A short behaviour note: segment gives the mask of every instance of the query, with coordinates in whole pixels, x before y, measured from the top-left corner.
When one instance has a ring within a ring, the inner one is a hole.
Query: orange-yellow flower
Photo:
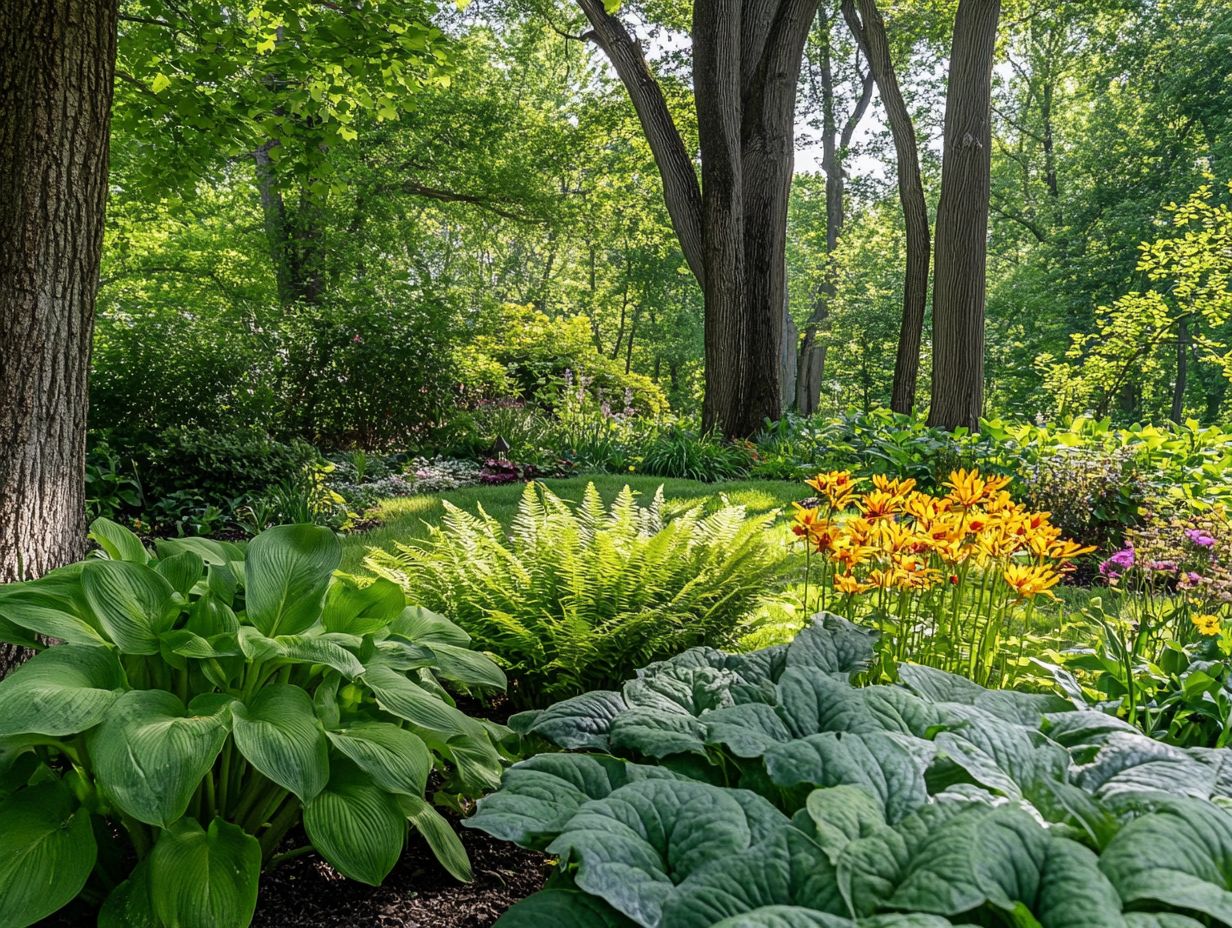
[[[873,475],[872,481],[876,489],[894,496],[906,496],[911,493],[916,485],[916,480],[912,478],[891,478],[884,475]]]
[[[873,584],[860,581],[851,574],[840,574],[835,576],[834,582],[835,589],[841,593],[848,595],[862,594],[873,588]]]
[[[903,507],[903,501],[901,497],[882,490],[875,490],[863,496],[859,506],[861,512],[870,522],[891,517]]]
[[[1096,546],[1091,545],[1083,546],[1070,539],[1059,539],[1052,542],[1047,551],[1047,556],[1060,560],[1071,560],[1082,555],[1096,551]]]
[[[822,521],[816,509],[803,507],[798,503],[793,503],[795,510],[791,531],[798,537],[806,538],[812,535],[817,524]]]
[[[1020,598],[1029,599],[1039,595],[1045,595],[1056,600],[1056,595],[1050,591],[1061,579],[1061,574],[1047,567],[1039,565],[1011,564],[1005,568],[1002,576],[1006,583],[1017,593]]]
[[[1207,636],[1211,636],[1218,635],[1221,630],[1221,622],[1219,616],[1211,614],[1191,615],[1191,621],[1202,635]]]
[[[849,506],[852,499],[857,481],[848,471],[832,471],[817,474],[814,478],[804,481],[808,486],[827,499],[831,507],[838,510],[844,509]]]

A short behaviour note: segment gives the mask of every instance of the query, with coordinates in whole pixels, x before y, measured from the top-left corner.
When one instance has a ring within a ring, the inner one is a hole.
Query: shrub
[[[649,475],[712,482],[739,478],[747,475],[756,455],[754,448],[744,443],[729,443],[711,434],[698,432],[678,425],[672,425],[658,431],[641,449],[638,470]]]
[[[894,680],[896,663],[909,659],[965,675],[983,684],[1012,683],[1029,663],[1027,651],[1030,617],[1036,597],[1049,597],[1075,557],[1092,551],[1064,538],[1045,513],[1027,511],[1004,491],[1009,477],[982,477],[978,472],[958,470],[947,479],[944,496],[917,491],[914,481],[873,476],[871,490],[857,492],[862,481],[844,470],[820,474],[807,483],[819,496],[813,509],[798,506],[792,529],[806,547],[805,611],[810,609],[810,584],[822,607],[867,619],[883,633],[878,648],[878,673]]]
[[[398,545],[396,554],[372,549],[365,563],[378,574],[398,582],[416,601],[449,615],[470,632],[479,647],[499,654],[516,681],[510,696],[521,704],[534,704],[618,681],[642,663],[671,655],[686,645],[731,643],[747,630],[752,611],[784,561],[784,552],[764,535],[775,514],[748,519],[742,506],[725,505],[708,517],[696,508],[669,521],[664,519],[662,489],[648,506],[640,507],[627,485],[606,512],[595,486],[589,485],[576,511],[541,485],[527,484],[508,538],[502,526],[482,510],[474,516],[446,502],[443,523],[424,542]]]
[[[791,644],[741,656],[699,647],[643,669],[617,691],[592,692],[510,720],[513,728],[571,753],[543,753],[509,769],[499,792],[483,800],[467,825],[560,859],[549,888],[515,906],[497,923],[502,928],[550,925],[662,928],[945,928],[950,925],[1032,925],[1047,928],[1137,928],[1228,923],[1226,848],[1232,840],[1229,781],[1219,773],[1232,758],[1229,751],[1182,750],[1153,741],[1113,717],[1076,709],[1057,696],[989,690],[936,669],[911,665],[902,669],[902,685],[853,687],[849,679],[873,658],[872,634],[828,614],[820,617]]]
[[[1137,473],[1132,449],[1123,447],[1107,451],[1101,448],[1061,447],[1041,455],[1021,472],[1022,495],[1031,507],[1050,513],[1051,519],[1065,534],[1085,544],[1102,548],[1121,543],[1125,529],[1139,522],[1139,512],[1147,496],[1146,484]]]
[[[443,790],[473,795],[498,781],[502,762],[492,742],[501,730],[460,713],[438,679],[470,687],[503,687],[503,672],[469,647],[465,633],[438,615],[410,606],[397,586],[384,580],[365,587],[334,573],[341,549],[332,531],[306,525],[276,527],[256,537],[247,548],[197,538],[160,542],[154,559],[133,534],[102,519],[91,532],[105,556],[51,572],[40,580],[0,587],[0,638],[41,652],[0,682],[0,907],[5,925],[29,926],[85,891],[106,899],[99,922],[104,926],[175,925],[243,928],[252,919],[261,868],[276,860],[285,836],[302,823],[310,845],[345,876],[377,885],[401,857],[409,821],[453,875],[467,880],[470,868],[458,839],[424,796],[434,766],[448,772]],[[64,641],[47,648],[36,635]]]

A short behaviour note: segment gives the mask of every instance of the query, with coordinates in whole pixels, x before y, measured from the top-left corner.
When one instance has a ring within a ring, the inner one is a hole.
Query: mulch
[[[457,830],[470,857],[475,881],[462,885],[441,868],[420,836],[413,835],[401,860],[379,888],[345,879],[315,854],[289,860],[263,876],[252,928],[489,928],[508,907],[542,888],[550,869],[549,858],[458,825],[456,819],[445,813]],[[96,925],[96,914],[72,904],[39,924],[36,928],[81,928]]]

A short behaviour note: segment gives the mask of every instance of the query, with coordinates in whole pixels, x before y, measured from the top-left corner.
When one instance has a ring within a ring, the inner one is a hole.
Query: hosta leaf
[[[461,712],[391,668],[377,665],[368,667],[362,677],[363,682],[370,688],[382,709],[423,729],[444,733],[449,736],[459,732],[482,733],[482,728],[478,724]]]
[[[378,786],[390,792],[419,796],[423,794],[432,763],[430,754],[422,739],[410,732],[390,723],[374,722],[361,722],[326,734],[333,747],[352,761]]]
[[[926,803],[928,796],[924,775],[933,747],[928,743],[881,733],[854,735],[829,732],[775,746],[765,753],[765,766],[773,782],[781,786],[805,784],[817,787],[852,785],[863,787],[882,804],[886,818],[892,824]]]
[[[411,825],[424,839],[440,864],[456,879],[463,882],[470,882],[473,878],[469,857],[459,838],[447,820],[420,796],[401,794],[398,798],[398,802]]]
[[[164,928],[154,913],[149,882],[149,856],[135,865],[129,876],[109,893],[99,913],[98,928]]]
[[[847,675],[862,669],[871,661],[878,632],[857,626],[840,616],[824,612],[816,615],[788,646],[786,656],[786,668],[807,668],[830,674]]]
[[[728,918],[715,924],[713,928],[949,928],[951,922],[937,916],[914,914],[877,916],[856,921],[799,907],[783,906],[771,906]]]
[[[504,766],[500,755],[495,748],[485,727],[476,721],[476,728],[444,739],[430,732],[424,732],[425,739],[448,760],[454,764],[458,776],[466,790],[478,793],[486,793],[498,787]]]
[[[808,797],[806,809],[819,843],[831,861],[837,861],[843,849],[851,842],[868,836],[886,825],[884,801],[864,787],[853,785],[842,785],[814,790]]]
[[[535,714],[529,725],[521,727],[510,720],[513,727],[524,734],[535,734],[567,749],[583,749],[606,750],[612,720],[628,707],[622,695],[618,692],[597,690],[555,704],[548,709]]]
[[[632,928],[635,923],[614,909],[601,899],[575,889],[554,888],[541,891],[517,903],[505,912],[496,923],[497,928],[546,928],[550,926],[568,926],[572,928]]]
[[[485,655],[467,648],[444,643],[425,644],[432,659],[430,666],[434,673],[442,678],[470,686],[478,686],[504,690],[508,684],[504,671],[493,661]]]
[[[1174,799],[1164,808],[1131,821],[1122,828],[1100,855],[1099,866],[1115,886],[1126,904],[1161,903],[1176,909],[1205,914],[1223,923],[1232,923],[1232,815],[1208,803],[1184,799]]]
[[[245,626],[240,629],[239,644],[245,656],[254,661],[261,662],[279,659],[292,663],[318,664],[329,667],[352,679],[363,673],[364,666],[355,655],[335,642],[316,635],[284,635],[272,638],[266,637],[253,627]]]
[[[840,894],[834,867],[817,844],[795,827],[786,827],[742,852],[732,853],[690,874],[664,904],[662,922],[677,928],[706,928],[729,917],[772,905],[793,905],[836,915],[846,914],[846,906]]]
[[[410,606],[405,608],[390,626],[390,633],[402,637],[411,642],[431,645],[437,643],[449,644],[458,647],[468,647],[471,641],[470,636],[460,627],[445,617],[419,606]]]
[[[622,785],[644,779],[678,779],[675,775],[661,767],[635,765],[622,760],[601,755],[561,754],[541,754],[515,765],[505,772],[501,790],[479,800],[477,812],[463,823],[520,846],[542,850],[563,828],[576,811],[588,800],[605,798]]]
[[[742,680],[733,672],[707,666],[697,667],[664,666],[658,670],[652,664],[635,679],[625,684],[622,695],[630,708],[697,717],[704,711],[733,705],[730,688]]]
[[[379,885],[398,861],[404,845],[406,822],[394,796],[375,786],[350,765],[340,762],[335,765],[329,786],[304,806],[304,828],[312,844],[330,864],[347,877],[372,885]]]
[[[103,723],[90,732],[87,743],[101,790],[121,810],[141,822],[165,828],[183,815],[195,790],[221,750],[231,723],[227,706],[211,700],[208,714],[193,715],[176,696],[161,690],[137,690],[128,692],[115,702]]]
[[[1134,793],[1153,790],[1205,799],[1215,793],[1217,770],[1180,749],[1135,733],[1115,733],[1110,735],[1092,763],[1077,772],[1076,781],[1081,787],[1100,797],[1108,797],[1127,792]]]
[[[763,798],[743,790],[725,790],[685,780],[647,780],[626,785],[605,798],[584,804],[547,851],[577,863],[576,880],[578,887],[599,896],[643,926],[659,925],[663,906],[678,883],[707,864],[746,849],[787,825],[786,819]]]
[[[161,559],[154,564],[155,571],[165,578],[175,591],[186,597],[203,574],[204,562],[196,552],[186,550],[167,558]]]
[[[326,596],[322,621],[327,631],[347,633],[361,636],[373,634],[381,631],[397,618],[406,606],[405,594],[397,584],[385,578],[379,578],[367,585],[361,585],[352,578],[337,575],[330,584]]]
[[[0,681],[0,736],[31,733],[59,736],[75,734],[92,728],[104,719],[120,695],[124,682],[123,672],[114,651],[102,648],[62,644],[39,653]]]
[[[336,535],[327,528],[311,525],[285,525],[268,529],[254,538],[248,546],[245,562],[245,602],[249,621],[267,637],[298,634],[318,623],[331,576],[340,561],[341,547]]]
[[[307,802],[324,789],[329,777],[328,742],[310,697],[301,688],[286,684],[272,684],[262,688],[246,705],[236,702],[233,707],[233,734],[237,748],[254,767],[269,779],[294,793],[302,802]]]
[[[21,790],[0,802],[0,928],[21,928],[31,925],[65,905],[80,892],[94,867],[97,850],[88,812],[80,807],[70,791],[57,781],[51,781]]]
[[[82,645],[97,647],[108,643],[100,631],[78,616],[47,603],[53,600],[38,594],[36,590],[31,589],[18,592],[12,595],[0,596],[0,619],[43,636],[60,639],[69,644]]]
[[[152,655],[159,653],[159,635],[172,627],[177,610],[172,602],[173,588],[159,573],[144,565],[132,562],[100,560],[89,562],[81,572],[82,589],[90,608],[109,637],[124,654]]]
[[[695,753],[705,757],[707,729],[705,723],[685,714],[669,714],[653,710],[630,709],[616,716],[612,723],[609,738],[612,749],[618,752],[634,752],[647,757],[659,759],[675,754]]]
[[[759,758],[776,745],[793,740],[793,734],[774,706],[761,703],[747,703],[708,713],[705,720],[707,726],[709,743],[726,746],[735,756],[742,758]]]
[[[256,839],[236,826],[218,819],[212,821],[207,832],[193,819],[182,819],[161,834],[150,856],[150,895],[154,912],[164,924],[181,928],[248,928],[256,905],[262,850]]]
[[[938,733],[935,742],[941,754],[964,770],[980,785],[1014,799],[1020,798],[1047,783],[1064,781],[1069,764],[1066,751],[1036,731],[1007,723],[991,716],[975,717],[960,730]]]
[[[99,517],[90,524],[88,537],[97,543],[110,559],[118,561],[128,561],[141,564],[148,564],[150,555],[140,540],[133,532],[109,519]]]

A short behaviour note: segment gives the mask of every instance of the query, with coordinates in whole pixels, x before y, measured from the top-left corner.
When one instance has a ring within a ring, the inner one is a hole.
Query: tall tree
[[[640,45],[603,0],[576,0],[592,27],[588,35],[606,54],[628,92],[662,176],[666,204],[686,260],[703,288],[705,309],[705,393],[702,425],[731,437],[753,435],[767,419],[781,414],[780,357],[786,282],[785,263],[787,201],[793,168],[795,96],[805,41],[819,0],[694,0],[692,24],[693,80],[701,161],[701,180]]]
[[[1000,0],[960,0],[955,21],[945,113],[941,194],[937,213],[933,316],[933,366],[929,424],[947,428],[975,428],[982,412],[984,385],[984,333],[987,232],[989,204],[991,135],[991,78],[1000,8]]]
[[[916,391],[931,258],[929,219],[920,172],[917,139],[914,125],[900,89],[892,60],[884,19],[874,0],[859,0],[859,13],[853,0],[843,0],[842,10],[850,28],[863,48],[887,116],[896,153],[898,191],[905,223],[906,247],[902,313],[890,407],[896,412],[909,413],[913,409]]]
[[[88,372],[107,183],[108,150],[118,0],[31,0],[0,6],[0,248],[0,581],[37,576],[84,553],[83,479]]]

